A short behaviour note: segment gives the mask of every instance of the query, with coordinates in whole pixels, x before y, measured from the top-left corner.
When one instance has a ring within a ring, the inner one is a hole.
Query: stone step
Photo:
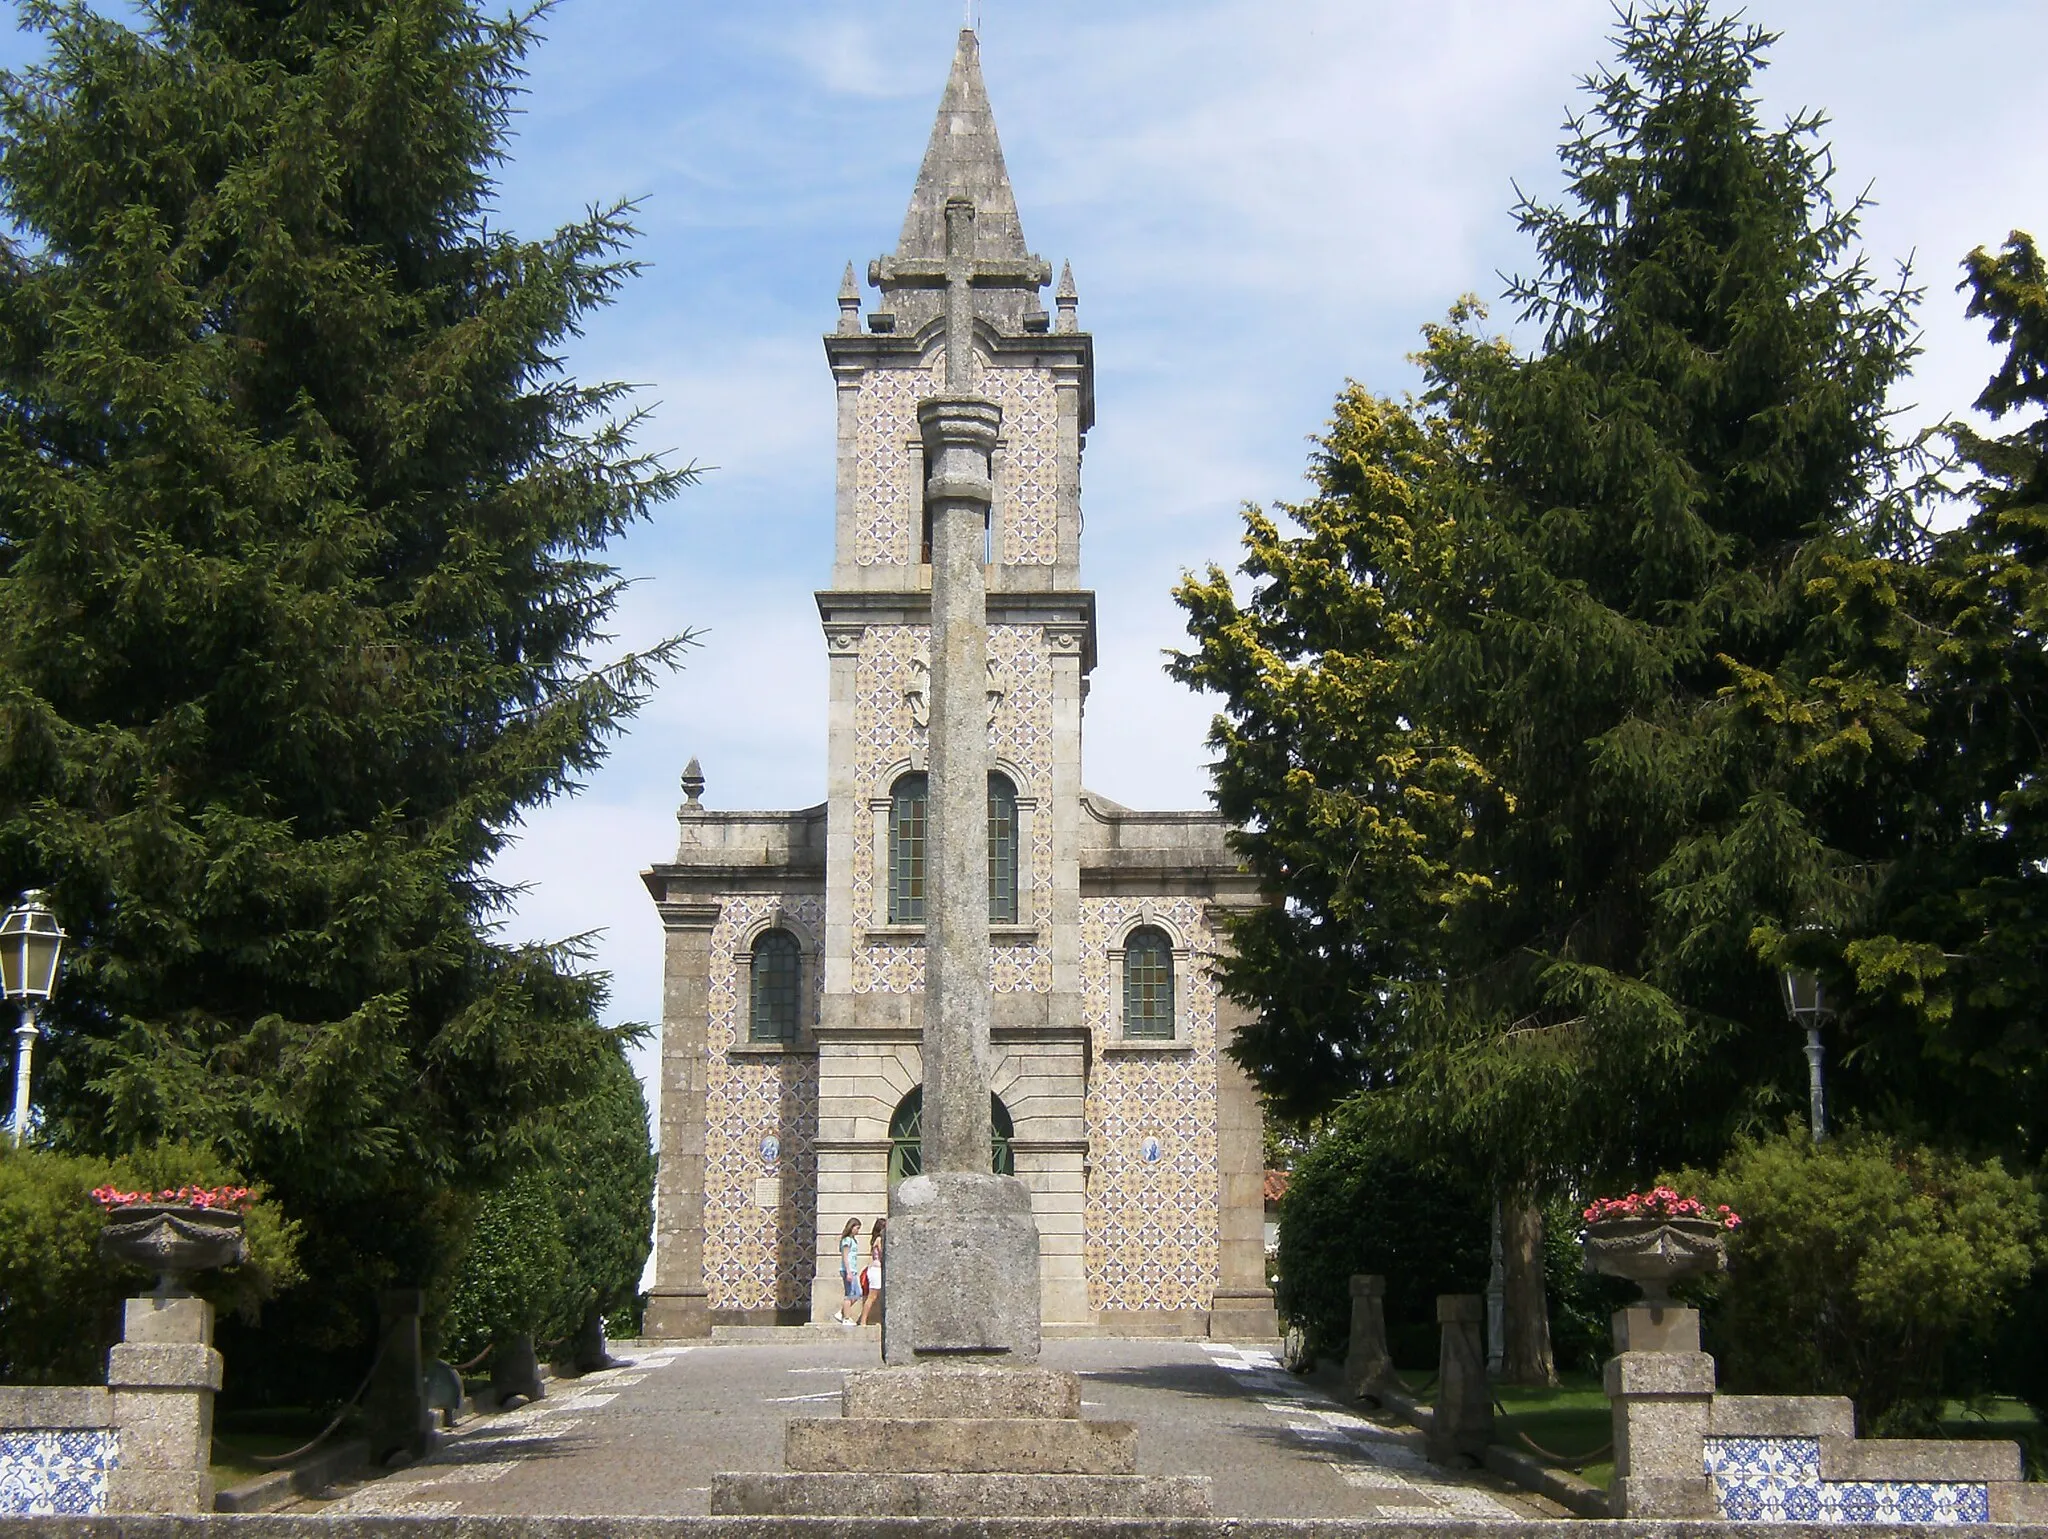
[[[1075,1373],[1031,1366],[964,1364],[918,1364],[852,1372],[845,1376],[842,1409],[847,1418],[1078,1418],[1080,1414],[1080,1379]]]
[[[1131,1475],[1086,1475],[832,1472],[770,1473],[716,1473],[710,1492],[710,1512],[717,1516],[826,1516],[966,1518],[1099,1518],[1155,1520],[1209,1516],[1211,1509],[1209,1482],[1205,1477],[1151,1477]]]
[[[869,1418],[792,1418],[787,1425],[784,1466],[791,1471],[1042,1474],[1047,1475],[1130,1475],[1136,1472],[1137,1441],[1134,1423],[1026,1418]]]

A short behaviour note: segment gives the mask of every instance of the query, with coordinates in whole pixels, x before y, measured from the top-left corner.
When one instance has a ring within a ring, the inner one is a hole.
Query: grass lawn
[[[1576,1473],[1591,1484],[1605,1488],[1611,1484],[1613,1469],[1610,1451],[1596,1462],[1575,1468],[1579,1459],[1609,1446],[1612,1430],[1610,1404],[1593,1374],[1566,1374],[1556,1388],[1528,1388],[1495,1384],[1497,1442]],[[1947,1402],[1941,1424],[1943,1436],[1964,1439],[2010,1439],[2026,1444],[2039,1438],[2042,1428],[2026,1404],[2006,1397],[1977,1403]],[[1404,1385],[1424,1390],[1416,1398],[1425,1405],[1432,1402],[1435,1388],[1432,1369],[1409,1369],[1398,1374]]]
[[[216,1488],[225,1488],[273,1471],[278,1466],[254,1462],[250,1455],[272,1456],[290,1452],[313,1438],[326,1424],[329,1417],[303,1407],[237,1411],[217,1418],[210,1470]]]

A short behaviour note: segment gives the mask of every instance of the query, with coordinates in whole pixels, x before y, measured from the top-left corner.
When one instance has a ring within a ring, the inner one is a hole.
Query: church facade
[[[988,544],[989,915],[994,1165],[1028,1184],[1041,1237],[1042,1316],[1051,1330],[1258,1337],[1277,1330],[1263,1272],[1263,1122],[1251,1084],[1222,1051],[1246,1017],[1210,980],[1222,912],[1260,900],[1211,813],[1133,811],[1086,791],[1081,780],[1084,705],[1096,647],[1095,595],[1081,584],[1081,457],[1093,416],[1093,351],[1068,274],[1044,309],[1052,271],[1026,248],[970,31],[963,34],[896,250],[868,269],[880,297],[866,315],[849,266],[825,350],[838,405],[835,547],[830,587],[816,595],[829,667],[827,801],[791,812],[715,810],[694,761],[685,775],[677,853],[643,875],[665,929],[665,962],[655,1280],[645,1328],[650,1336],[703,1336],[713,1325],[827,1322],[841,1304],[836,1242],[847,1219],[884,1216],[892,1183],[918,1169],[930,578],[918,401],[942,392],[946,200],[973,201],[975,390],[1001,407]]]

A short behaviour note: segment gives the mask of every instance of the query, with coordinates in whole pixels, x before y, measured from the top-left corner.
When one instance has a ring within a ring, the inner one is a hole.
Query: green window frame
[[[1175,1034],[1175,996],[1173,946],[1165,932],[1154,926],[1142,926],[1130,932],[1124,942],[1124,1037],[1143,1040],[1171,1040]]]
[[[925,922],[925,864],[929,801],[928,775],[918,772],[901,776],[892,787],[888,832],[888,915],[890,924],[909,925]]]
[[[755,1043],[792,1042],[799,1036],[801,1016],[801,947],[795,936],[787,929],[773,928],[763,932],[754,941],[751,953],[749,1039]]]
[[[1019,816],[1016,788],[1006,775],[992,772],[988,784],[988,849],[989,919],[992,924],[1016,924],[1019,916],[1018,894]]]
[[[912,1087],[898,1104],[891,1118],[888,1184],[892,1188],[902,1180],[921,1173],[921,1129],[922,1085]],[[991,1169],[994,1174],[1014,1176],[1015,1172],[1013,1143],[1015,1131],[1012,1115],[999,1096],[991,1093]]]

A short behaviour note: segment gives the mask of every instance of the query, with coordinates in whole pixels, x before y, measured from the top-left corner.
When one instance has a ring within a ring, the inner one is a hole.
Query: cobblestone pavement
[[[702,1514],[713,1472],[781,1469],[784,1420],[793,1415],[836,1415],[842,1374],[880,1361],[874,1343],[802,1332],[796,1344],[727,1344],[614,1349],[624,1365],[575,1380],[552,1382],[546,1399],[510,1412],[469,1418],[428,1460],[294,1509],[340,1513],[598,1515]],[[1482,1471],[1448,1473],[1428,1464],[1412,1429],[1368,1420],[1279,1368],[1271,1352],[1206,1342],[1055,1340],[1045,1343],[1044,1364],[1082,1374],[1084,1417],[1137,1422],[1141,1473],[1209,1475],[1219,1517],[1359,1517],[1523,1520],[1569,1514]]]

